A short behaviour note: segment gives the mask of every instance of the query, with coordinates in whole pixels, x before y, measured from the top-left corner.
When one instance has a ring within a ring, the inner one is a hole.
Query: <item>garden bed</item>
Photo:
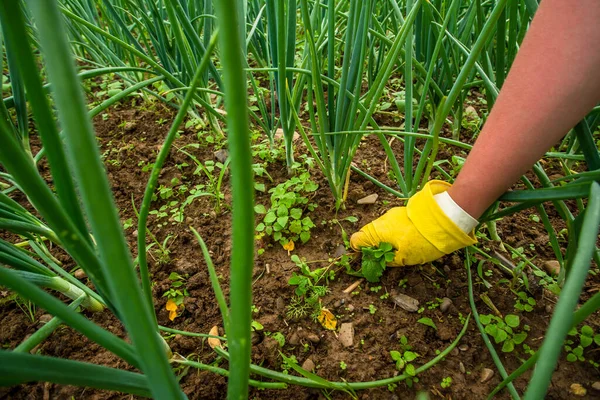
[[[393,377],[399,373],[390,351],[411,351],[419,356],[411,363],[418,367],[430,360],[456,340],[470,311],[465,253],[461,251],[422,267],[388,268],[379,283],[363,282],[350,293],[342,292],[358,279],[334,262],[343,251],[342,227],[349,234],[401,202],[356,174],[351,174],[346,208],[337,213],[326,180],[317,168],[308,170],[319,187],[308,199],[318,207],[308,214],[314,223],[310,239],[290,252],[306,260],[311,269],[330,266],[336,277],[328,282],[329,291],[322,299],[322,305],[334,313],[339,324],[353,324],[353,343],[344,345],[336,333],[307,316],[296,320],[285,316],[296,288],[287,282],[298,268],[281,245],[265,237],[257,241],[257,248],[265,251],[255,257],[253,288],[255,331],[253,335],[252,363],[276,370],[288,369],[290,374],[297,374],[284,364],[280,352],[310,369],[309,358],[318,376],[333,381],[363,382]],[[189,227],[197,229],[209,248],[219,278],[227,297],[230,247],[230,196],[227,173],[223,183],[224,206],[217,212],[212,196],[198,197],[185,208],[179,222],[173,221],[171,210],[181,206],[195,185],[208,185],[206,174],[195,174],[194,160],[177,149],[198,142],[198,132],[190,126],[177,137],[159,182],[166,191],[153,204],[148,228],[159,242],[149,250],[155,308],[160,326],[205,334],[214,326],[223,326],[201,250]],[[131,248],[135,249],[137,222],[132,202],[139,207],[149,175],[148,164],[154,162],[174,115],[172,111],[152,102],[136,108],[121,106],[94,120],[108,174]],[[360,399],[414,398],[419,391],[428,391],[431,398],[482,399],[502,380],[472,318],[457,348],[432,368],[418,375],[418,381],[356,392]],[[540,347],[557,297],[536,282],[540,279],[529,273],[529,297],[536,301],[530,312],[514,309],[523,286],[511,281],[496,265],[486,261],[481,272],[491,287],[487,290],[473,265],[474,299],[480,315],[495,313],[479,296],[485,292],[501,315],[519,315],[518,332],[528,333],[524,343],[535,351]],[[538,265],[554,258],[545,229],[531,208],[497,222],[501,239]],[[64,325],[35,350],[44,355],[90,362],[117,368],[131,368],[123,361]],[[585,348],[584,361],[568,362],[563,354],[546,398],[561,399],[574,397],[572,384],[579,384],[588,390],[585,398],[600,398],[600,392],[592,389],[600,374],[588,361],[600,362],[599,346],[593,345]],[[39,309],[29,316],[4,291],[0,293],[0,344],[10,350],[45,323],[48,315]],[[0,397],[9,399],[128,398],[132,396],[90,389],[42,383],[0,389]],[[178,367],[181,386],[190,399],[222,399],[227,389],[226,378],[209,372]],[[227,366],[201,338],[162,332],[172,350],[191,360]],[[391,187],[385,156],[377,137],[366,136],[354,161],[359,167]],[[251,390],[250,398],[269,399],[348,398],[348,394],[293,386],[283,390]],[[266,191],[288,179],[283,153],[271,153],[261,134],[254,147],[275,158],[263,165],[274,181],[258,176],[257,181],[265,185]],[[521,343],[511,352],[501,352],[502,345],[495,346],[509,374],[528,357]],[[121,323],[108,311],[86,315],[109,332],[125,337]],[[223,156],[219,144],[186,147],[186,151],[202,162]],[[171,289],[186,290],[182,308],[171,322],[164,294]],[[489,254],[500,253],[515,265],[521,260],[502,250],[498,244],[481,237],[479,246]],[[411,312],[399,307],[393,298],[401,293],[419,301],[418,310]],[[600,288],[597,274],[589,274],[582,302]],[[269,207],[270,193],[256,192],[256,203]],[[585,322],[597,332],[600,328],[600,318],[596,312]],[[549,206],[549,215],[558,232],[565,225]],[[530,372],[515,382],[516,390],[524,392]],[[448,159],[455,154],[451,147],[442,148],[437,159]],[[379,195],[374,204],[357,204],[358,200],[372,194]],[[391,145],[401,161],[402,147],[398,140]],[[296,159],[300,162],[304,147],[298,139]],[[482,383],[482,374],[487,367],[495,373]],[[417,322],[428,317],[437,328]],[[68,255],[56,254],[61,261],[72,262]],[[165,206],[166,217],[159,219],[161,206]],[[508,398],[506,391],[496,397]],[[159,252],[159,244],[169,251]],[[254,162],[264,162],[257,155]],[[187,191],[177,189],[186,184]]]

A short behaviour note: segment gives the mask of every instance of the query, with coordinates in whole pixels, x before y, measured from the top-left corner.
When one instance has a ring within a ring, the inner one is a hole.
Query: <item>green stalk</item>
[[[213,263],[205,243],[197,231],[192,227],[190,227],[198,242],[202,250],[207,266],[212,287],[222,316],[225,333],[227,337],[230,330],[230,320],[229,309],[222,291],[219,282]]]
[[[19,276],[40,287],[43,287],[55,290],[61,293],[65,296],[73,300],[79,299],[80,297],[84,297],[84,300],[81,305],[93,312],[100,312],[104,310],[104,306],[95,299],[89,296],[79,288],[59,277],[43,275],[26,271],[15,271]]]
[[[175,399],[183,398],[183,394],[178,386],[163,349],[163,345],[158,336],[148,332],[156,331],[153,321],[151,310],[145,302],[137,281],[131,257],[100,156],[95,135],[87,111],[68,42],[64,33],[62,18],[57,5],[54,1],[40,0],[27,0],[39,33],[40,42],[45,55],[46,69],[50,80],[56,84],[53,92],[60,122],[64,130],[67,148],[79,187],[80,193],[97,246],[103,269],[110,278],[106,281],[109,289],[108,294],[115,304],[134,345],[138,353],[142,371],[147,375],[151,390],[155,397]]]
[[[574,311],[580,296],[590,265],[590,261],[596,248],[595,244],[600,224],[600,185],[593,183],[589,195],[589,202],[585,212],[585,216],[579,237],[579,242],[577,252],[574,257],[568,279],[566,281],[551,321],[543,344],[540,350],[540,356],[525,396],[525,400],[542,399],[546,393],[566,336],[574,320]]]
[[[471,272],[471,260],[468,247],[465,251],[465,261],[468,278],[469,300],[474,318],[483,340],[502,378],[505,379],[508,375],[496,351],[479,319],[479,315],[474,301],[472,277]],[[513,399],[521,399],[511,382],[508,386],[509,393]]]
[[[88,387],[134,394],[144,397],[152,397],[148,389],[149,382],[146,376],[135,373],[77,361],[67,360],[51,357],[34,355],[18,352],[0,351],[0,386],[10,386],[37,381],[45,381],[60,384]]]
[[[35,347],[41,343],[53,333],[63,322],[60,318],[54,316],[51,320],[39,329],[15,348],[13,351],[16,352],[21,352],[28,353]],[[73,301],[68,307],[70,309],[75,311],[79,306],[87,297],[85,294],[78,298]]]
[[[131,345],[109,332],[104,330],[80,314],[71,310],[59,300],[22,278],[14,271],[4,268],[0,268],[0,282],[5,286],[14,291],[24,298],[29,299],[37,305],[43,308],[51,314],[61,318],[65,323],[95,342],[123,359],[133,366],[138,367],[139,363]]]
[[[234,29],[225,28],[220,36],[221,58],[223,68],[229,135],[229,147],[231,160],[231,182],[233,197],[232,249],[230,272],[230,301],[231,305],[230,318],[230,335],[228,343],[231,354],[228,390],[228,400],[245,400],[248,396],[248,385],[251,343],[250,337],[252,294],[251,286],[254,254],[254,193],[251,152],[248,127],[246,80],[240,40]],[[217,12],[218,19],[236,27],[239,23],[235,0],[218,0],[213,3]]]

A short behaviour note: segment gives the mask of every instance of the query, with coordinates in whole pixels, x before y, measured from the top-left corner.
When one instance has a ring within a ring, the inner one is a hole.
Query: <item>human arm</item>
[[[540,6],[496,102],[484,127],[455,182],[447,191],[456,208],[455,215],[465,212],[476,219],[554,144],[600,100],[600,0],[582,0],[575,3],[567,0],[544,0]],[[350,239],[355,249],[365,246],[374,246],[381,242],[390,242],[397,249],[395,265],[413,265],[434,260],[445,254],[468,245],[468,240],[459,239],[461,230],[455,218],[450,218],[454,225],[444,222],[441,230],[435,221],[451,215],[447,208],[442,209],[440,203],[432,202],[429,195],[425,205],[412,200],[414,219],[405,211],[412,206],[395,208],[363,228]],[[436,219],[426,219],[427,215],[436,215]],[[471,228],[462,230],[470,233]]]
[[[477,218],[571,128],[600,100],[600,0],[582,0],[575,2],[564,0],[543,0],[538,10],[486,123],[454,184],[448,191],[451,198],[472,217]]]

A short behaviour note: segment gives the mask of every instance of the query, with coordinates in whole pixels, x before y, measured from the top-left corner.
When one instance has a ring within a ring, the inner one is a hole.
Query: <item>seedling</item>
[[[389,352],[392,360],[396,362],[396,368],[398,371],[402,371],[410,377],[406,380],[407,386],[412,387],[413,382],[418,382],[418,378],[416,378],[416,368],[411,362],[415,360],[419,357],[418,353],[411,351],[405,336],[401,336],[401,341],[402,351],[397,351],[393,350]],[[403,345],[402,342],[406,342]]]
[[[344,361],[340,361],[340,369],[344,371],[347,369],[347,365]]]
[[[567,353],[567,360],[571,362],[580,361],[585,361],[584,353],[584,349],[589,347],[594,343],[600,347],[600,334],[595,334],[593,328],[585,324],[579,331],[575,328],[571,329],[568,334],[568,335],[579,339],[579,345],[575,347],[575,341],[568,339],[566,340],[564,348]]]
[[[517,333],[516,330],[520,324],[520,320],[517,315],[509,314],[504,317],[504,320],[494,315],[480,315],[480,321],[485,327],[485,332],[494,338],[496,344],[503,343],[502,350],[504,352],[512,352],[516,345],[522,344],[527,337],[527,332],[521,332]],[[524,326],[524,330],[528,330],[528,326]]]
[[[361,248],[362,254],[362,259],[361,270],[357,272],[350,270],[346,271],[352,275],[364,276],[369,282],[379,282],[381,276],[386,267],[387,263],[393,261],[394,257],[394,251],[393,247],[390,243],[382,242],[376,247],[365,247]]]
[[[292,255],[291,260],[297,265],[300,270],[300,274],[294,272],[288,282],[289,285],[297,286],[295,290],[296,297],[293,298],[288,306],[286,315],[290,318],[297,319],[304,317],[310,313],[314,320],[317,318],[321,309],[320,300],[328,291],[328,287],[324,285],[317,285],[323,278],[327,284],[333,272],[327,267],[321,268],[311,271],[306,262],[302,260],[296,255]]]
[[[518,297],[517,301],[515,305],[515,309],[520,311],[529,312],[533,311],[533,306],[535,306],[536,302],[534,298],[528,296],[526,292],[522,291],[516,293]]]
[[[265,236],[271,236],[275,242],[279,242],[282,246],[286,246],[291,242],[299,242],[306,243],[310,238],[310,230],[316,226],[311,219],[306,213],[314,210],[318,206],[314,203],[310,203],[307,195],[315,191],[319,186],[311,180],[308,172],[304,172],[299,175],[294,177],[270,190],[271,196],[271,204],[268,210],[264,205],[258,205],[254,208],[256,213],[265,215],[256,228],[259,237]]]
[[[443,389],[448,388],[452,385],[452,378],[450,377],[444,377],[440,385]]]
[[[420,319],[417,322],[427,326],[431,327],[437,331],[437,327],[436,325],[431,318],[424,317]]]
[[[176,272],[172,272],[169,276],[169,280],[171,281],[171,288],[165,292],[164,292],[162,297],[167,297],[167,301],[166,308],[169,312],[169,318],[172,322],[179,314],[178,311],[185,308],[184,300],[189,294],[187,290],[184,286],[187,279],[187,276],[182,276]]]

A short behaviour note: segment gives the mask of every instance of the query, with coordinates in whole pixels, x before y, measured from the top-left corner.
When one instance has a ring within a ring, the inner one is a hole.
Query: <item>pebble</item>
[[[339,299],[341,300],[337,300],[334,304],[334,308],[336,309],[339,308],[343,305],[345,304],[345,299]]]
[[[463,344],[458,347],[460,351],[464,351],[463,352],[468,350],[469,348],[470,347],[466,344]]]
[[[131,121],[130,121],[125,124],[124,129],[126,132],[130,132],[134,130],[136,127],[136,123]]]
[[[282,312],[285,308],[285,301],[282,297],[278,297],[275,302],[275,306],[278,311]]]
[[[459,351],[458,348],[454,347],[456,348],[453,348],[450,354],[453,356],[457,356],[459,355]]]
[[[444,272],[447,274],[445,275],[449,275],[451,274],[451,270],[450,266],[446,265],[443,266]]]
[[[350,304],[351,305],[348,305],[346,309],[347,309],[348,312],[353,312],[355,309],[354,305]]]
[[[137,238],[138,236],[138,230],[136,229],[132,234],[133,237]]]
[[[378,194],[374,193],[374,194],[369,195],[358,200],[357,199],[357,204],[362,204],[360,205],[367,204],[374,204],[378,198],[379,197]]]
[[[338,338],[341,343],[344,347],[349,347],[353,346],[354,342],[354,328],[352,323],[342,323],[340,329]]]
[[[459,369],[461,373],[465,374],[466,372],[466,370],[464,364],[461,362],[459,362]]]
[[[45,324],[51,321],[53,317],[51,314],[44,314],[40,316],[39,321],[41,323]]]
[[[553,312],[553,308],[552,305],[548,304],[549,305],[546,305],[545,309],[546,313],[550,313],[549,314]]]
[[[391,297],[394,303],[405,310],[409,312],[416,312],[418,309],[419,301],[409,296],[402,294],[398,294]]]
[[[581,384],[577,383],[573,383],[570,387],[570,389],[571,393],[577,396],[582,397],[586,396],[587,392],[587,391]]]
[[[440,306],[440,310],[444,313],[446,313],[449,309],[452,304],[452,300],[447,297],[444,297]]]
[[[300,340],[299,335],[295,332],[293,333],[292,333],[288,340],[288,342],[292,345],[296,346],[296,345],[300,344]]]
[[[341,245],[338,245],[334,253],[334,258],[338,258],[346,254],[347,254],[347,252],[346,248],[343,244],[339,244]]]
[[[212,337],[208,337],[207,341],[209,345],[213,350],[216,347],[221,347],[221,344],[220,339]],[[214,325],[209,332],[209,335],[216,336],[220,335],[219,334],[218,326]]]
[[[592,383],[592,389],[597,390],[595,391],[600,391],[600,381],[599,381]]]
[[[560,272],[560,264],[558,261],[554,260],[549,260],[551,261],[545,261],[542,265],[543,270],[547,273],[552,276],[557,276]]]
[[[224,164],[227,159],[229,155],[228,151],[225,149],[222,149],[215,151],[213,154],[217,161],[223,164]]]
[[[84,279],[86,276],[85,272],[81,269],[79,269],[75,271],[73,275],[74,275],[75,278],[80,279]]]
[[[493,377],[494,373],[493,369],[485,368],[482,371],[480,379],[480,383],[484,383],[491,379]]]
[[[317,334],[313,333],[309,333],[306,335],[306,339],[313,343],[319,343],[321,339],[320,338]]]
[[[311,372],[313,372],[315,368],[315,365],[313,361],[309,358],[305,360],[301,367],[305,370]]]

